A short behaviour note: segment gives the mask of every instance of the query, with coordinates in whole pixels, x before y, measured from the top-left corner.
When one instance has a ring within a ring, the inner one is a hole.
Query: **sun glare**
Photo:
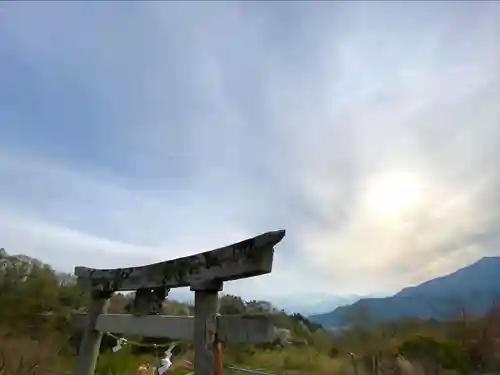
[[[423,189],[422,182],[418,175],[409,171],[401,170],[384,173],[373,177],[367,184],[365,193],[366,203],[370,211],[377,216],[392,217],[403,215],[409,213],[417,208],[422,203],[423,195]]]

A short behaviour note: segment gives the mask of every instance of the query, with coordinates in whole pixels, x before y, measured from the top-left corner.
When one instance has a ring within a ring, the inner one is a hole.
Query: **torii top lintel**
[[[252,238],[220,248],[172,260],[142,266],[114,269],[95,269],[84,267],[75,267],[75,275],[77,276],[79,285],[91,289],[120,291],[162,287],[171,288],[190,286],[212,281],[228,281],[270,273],[272,269],[274,246],[284,238],[286,230],[278,230],[264,233]]]

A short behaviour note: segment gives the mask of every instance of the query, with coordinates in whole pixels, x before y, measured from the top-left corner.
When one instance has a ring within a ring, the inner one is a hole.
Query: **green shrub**
[[[436,340],[432,338],[424,336],[417,336],[406,341],[401,345],[399,346],[398,351],[406,357],[407,359],[420,361],[431,360],[444,369],[457,371],[462,374],[466,374],[470,371],[471,367],[470,359],[467,353],[461,345],[457,342],[452,341]]]

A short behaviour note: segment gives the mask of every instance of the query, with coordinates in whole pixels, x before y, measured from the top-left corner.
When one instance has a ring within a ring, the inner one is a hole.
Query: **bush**
[[[401,354],[406,358],[411,360],[415,360],[426,363],[432,362],[443,369],[457,371],[462,374],[468,374],[471,368],[471,363],[468,354],[459,343],[451,341],[439,341],[429,337],[421,336],[417,336],[404,342],[398,349]]]

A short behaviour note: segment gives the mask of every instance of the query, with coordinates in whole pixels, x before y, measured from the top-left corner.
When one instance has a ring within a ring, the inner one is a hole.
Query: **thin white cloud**
[[[0,140],[5,150],[0,157],[0,186],[1,228],[5,228],[7,246],[65,266],[81,260],[104,265],[142,259],[167,258],[213,247],[264,231],[285,227],[289,233],[278,249],[274,275],[229,284],[229,290],[257,297],[272,294],[266,283],[300,292],[322,289],[340,294],[391,291],[456,268],[495,251],[500,213],[498,202],[499,174],[496,167],[500,138],[500,77],[496,68],[500,62],[500,8],[496,3],[458,4],[395,4],[343,3],[318,5],[186,4],[153,3],[142,5],[51,5],[50,9],[24,5],[6,5],[0,33],[6,36],[0,51],[10,52],[41,75],[50,71],[57,79],[77,82],[80,90],[94,90],[102,105],[88,109],[99,122],[90,126],[110,146],[106,161],[90,155],[61,160],[43,151],[29,151],[17,137]],[[0,119],[20,124],[27,119],[0,102]],[[59,255],[72,241],[76,259]],[[69,134],[64,141],[77,143]]]

